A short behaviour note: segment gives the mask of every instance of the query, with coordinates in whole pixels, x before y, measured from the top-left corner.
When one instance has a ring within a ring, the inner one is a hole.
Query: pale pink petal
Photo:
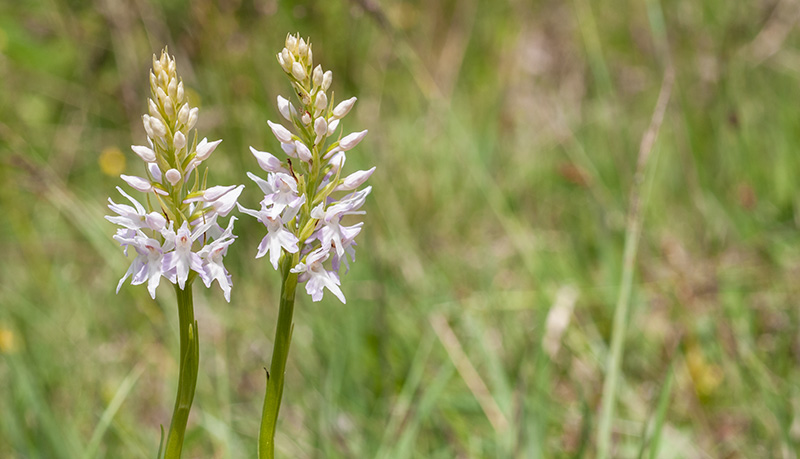
[[[347,115],[352,108],[357,99],[356,96],[341,102],[334,108],[333,112],[333,116],[337,118],[342,118]]]
[[[367,129],[363,131],[349,134],[340,140],[339,144],[339,148],[343,151],[348,151],[353,148],[365,137],[368,132]]]
[[[377,167],[372,167],[371,169],[358,171],[344,178],[342,184],[341,184],[335,188],[335,191],[342,191],[353,190],[357,188],[363,184],[373,174]]]
[[[131,148],[142,160],[146,162],[151,163],[156,161],[156,155],[154,151],[150,148],[145,146],[131,146]]]
[[[256,159],[259,165],[264,171],[271,172],[287,172],[280,160],[276,157],[270,153],[257,150],[251,146],[250,150]]]
[[[196,146],[196,154],[195,158],[200,161],[203,161],[208,158],[222,141],[222,139],[211,142],[207,142],[207,138],[203,138]]]
[[[288,143],[292,142],[292,135],[290,131],[283,126],[279,124],[268,121],[268,124],[276,138],[282,143]]]
[[[141,177],[135,176],[129,176],[123,174],[119,176],[130,186],[138,191],[146,193],[153,191],[153,185],[147,180]]]

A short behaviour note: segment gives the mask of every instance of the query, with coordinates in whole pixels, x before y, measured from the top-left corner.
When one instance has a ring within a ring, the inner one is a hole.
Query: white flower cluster
[[[134,247],[137,256],[117,286],[117,293],[125,280],[131,275],[133,286],[147,282],[150,295],[154,298],[161,276],[184,289],[194,271],[208,288],[215,279],[223,290],[226,300],[230,302],[231,279],[223,263],[223,257],[236,236],[232,234],[235,217],[231,217],[225,230],[218,224],[217,219],[229,215],[244,186],[240,185],[206,187],[207,170],[201,175],[197,167],[211,155],[222,140],[209,142],[204,138],[198,142],[196,130],[192,142],[187,140],[198,119],[198,108],[190,106],[181,80],[177,77],[175,60],[163,50],[159,60],[153,55],[153,69],[150,75],[151,97],[149,101],[149,114],[143,115],[143,122],[150,146],[132,146],[132,150],[145,162],[145,177],[121,175],[122,179],[133,188],[146,194],[149,210],[117,186],[118,191],[134,205],[116,204],[109,198],[109,208],[117,215],[105,217],[121,227],[114,237],[122,246],[127,257],[128,247]]]
[[[345,304],[345,298],[340,288],[339,270],[342,262],[349,268],[348,256],[355,261],[355,237],[360,233],[363,222],[345,226],[341,221],[345,216],[364,214],[360,209],[371,190],[371,186],[355,192],[372,174],[376,168],[356,172],[341,179],[340,173],[346,159],[346,152],[355,147],[366,135],[366,130],[335,138],[340,120],[347,115],[356,101],[355,96],[334,106],[333,96],[329,98],[326,92],[331,86],[332,72],[313,65],[311,45],[298,36],[288,35],[284,49],[276,57],[290,79],[300,102],[300,110],[285,98],[278,96],[277,103],[281,115],[293,127],[293,131],[278,123],[268,122],[270,128],[288,157],[285,163],[269,153],[250,148],[260,167],[269,174],[265,180],[251,173],[247,174],[265,194],[258,211],[239,207],[241,212],[254,216],[266,226],[267,233],[258,248],[256,259],[268,253],[271,263],[276,270],[282,253],[294,254],[299,262],[291,268],[291,273],[299,274],[297,282],[306,282],[306,290],[314,301],[321,301],[325,287]],[[333,196],[339,192],[350,192],[339,199]],[[329,258],[332,271],[323,265]]]

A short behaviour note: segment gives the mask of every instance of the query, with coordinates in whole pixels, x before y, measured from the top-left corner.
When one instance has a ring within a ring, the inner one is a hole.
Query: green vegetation
[[[113,290],[128,266],[103,215],[120,173],[142,173],[129,145],[143,144],[150,56],[167,44],[177,59],[204,136],[225,139],[208,162],[217,183],[247,183],[240,202],[252,208],[261,197],[244,173],[258,167],[247,146],[275,152],[280,149],[265,122],[279,118],[274,98],[286,90],[285,78],[274,57],[291,31],[313,39],[315,59],[334,72],[333,91],[360,100],[343,124],[346,131],[369,129],[370,134],[348,157],[348,171],[377,166],[356,262],[343,282],[347,306],[330,297],[318,304],[299,294],[276,444],[281,457],[594,457],[614,312],[622,286],[626,222],[641,138],[647,129],[669,64],[675,69],[675,84],[641,184],[641,232],[632,275],[628,323],[611,431],[611,457],[794,457],[800,447],[800,282],[800,107],[800,39],[789,2],[664,2],[392,1],[311,2],[176,0],[157,2],[42,0],[0,3],[0,431],[0,458],[155,457],[162,425],[168,427],[178,369],[177,315],[172,289],[163,285],[155,303],[141,286]],[[200,337],[200,373],[184,449],[185,457],[254,457],[279,298],[280,277],[265,260],[253,260],[263,230],[255,219],[241,218],[226,263],[235,283],[230,305],[217,288],[193,291]],[[570,322],[561,335],[547,318],[556,303],[567,312],[575,301]]]

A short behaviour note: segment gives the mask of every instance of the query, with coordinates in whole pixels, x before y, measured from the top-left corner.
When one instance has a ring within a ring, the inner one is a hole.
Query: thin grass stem
[[[597,459],[606,459],[610,456],[612,427],[617,389],[620,383],[621,366],[624,350],[624,341],[626,336],[636,255],[642,226],[641,199],[647,165],[668,104],[674,79],[674,72],[671,66],[667,68],[651,122],[641,141],[633,186],[631,190],[623,260],[622,281],[614,315],[611,346],[606,368],[607,372],[604,383],[597,437]]]

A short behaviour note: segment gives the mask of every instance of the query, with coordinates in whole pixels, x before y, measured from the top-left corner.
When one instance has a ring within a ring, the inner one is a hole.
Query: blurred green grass
[[[378,165],[357,261],[343,281],[348,303],[299,301],[277,447],[287,457],[592,457],[613,309],[619,289],[626,212],[640,139],[648,125],[664,72],[666,44],[678,77],[648,172],[646,205],[614,432],[615,457],[636,457],[643,445],[650,457],[795,457],[800,439],[798,276],[800,269],[798,221],[800,35],[793,26],[797,8],[790,2],[618,2],[360,1],[342,2],[50,0],[0,3],[0,254],[0,457],[83,458],[93,436],[102,434],[96,457],[153,457],[160,425],[168,422],[177,374],[175,305],[168,288],[153,303],[142,287],[114,288],[128,263],[112,240],[104,202],[121,180],[101,170],[101,153],[111,162],[123,152],[128,173],[139,172],[128,145],[141,143],[150,55],[168,44],[200,110],[199,133],[225,140],[210,161],[213,183],[247,183],[244,171],[257,168],[246,147],[277,150],[265,121],[278,119],[274,98],[290,89],[273,57],[290,31],[312,38],[315,60],[333,71],[335,93],[360,98],[344,129],[370,129],[369,137],[349,156],[348,171]],[[186,449],[188,457],[252,457],[277,307],[277,274],[252,256],[263,229],[243,218],[226,262],[236,285],[229,305],[218,290],[195,289],[201,335],[201,371]],[[578,292],[571,322],[551,354],[542,347],[548,312],[570,286]],[[659,448],[648,451],[647,422],[657,426],[664,409]],[[247,188],[241,202],[257,203],[255,187]],[[117,393],[123,400],[117,412],[106,411]],[[672,388],[665,403],[662,386]]]

